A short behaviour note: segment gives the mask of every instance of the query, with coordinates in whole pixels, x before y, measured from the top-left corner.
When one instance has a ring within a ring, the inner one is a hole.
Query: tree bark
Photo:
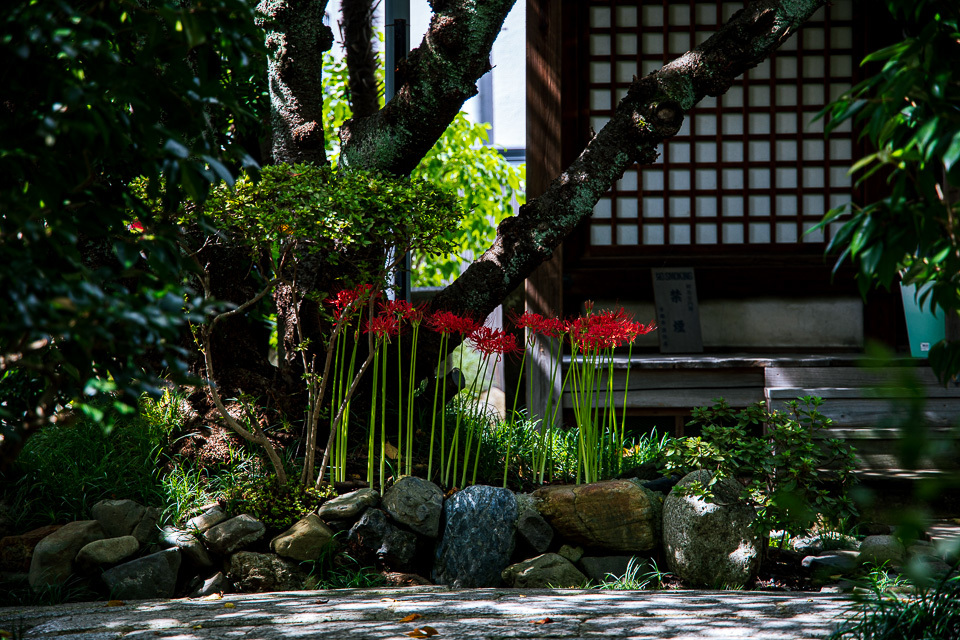
[[[379,93],[376,78],[377,63],[373,43],[373,9],[377,0],[343,0],[341,4],[343,37],[346,63],[349,75],[349,99],[354,118],[362,118],[375,114],[379,108]]]
[[[327,0],[261,0],[257,10],[264,15],[263,24],[266,34],[266,45],[269,53],[268,72],[271,105],[272,147],[273,162],[326,164],[322,118],[323,96],[321,82],[322,54],[332,47],[333,38],[331,30],[322,23]]]

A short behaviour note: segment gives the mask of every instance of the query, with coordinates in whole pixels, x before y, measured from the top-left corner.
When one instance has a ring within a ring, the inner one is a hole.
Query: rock
[[[137,539],[141,546],[146,545],[154,541],[158,534],[158,523],[160,515],[160,511],[155,507],[147,507],[138,523],[131,534]]]
[[[683,495],[682,489],[697,481],[706,487],[713,475],[708,471],[700,470],[689,474],[682,479],[666,499],[663,508],[663,542],[668,568],[690,586],[737,588],[743,586],[756,576],[761,557],[760,541],[752,527],[755,517],[754,509],[741,500],[741,486],[734,479],[724,478],[712,487],[715,502],[707,502],[704,498],[694,495]]]
[[[676,476],[666,476],[651,480],[642,482],[642,486],[652,491],[666,495],[670,492],[675,485],[679,482],[680,478]]]
[[[588,547],[616,552],[638,552],[651,550],[659,546],[661,522],[661,503],[656,494],[632,480],[614,480],[583,485],[568,485],[543,487],[534,492],[540,513],[555,530],[560,537]]]
[[[29,570],[34,549],[41,540],[59,529],[63,525],[47,525],[22,534],[3,537],[0,541],[0,572],[27,573]]]
[[[583,557],[584,551],[582,547],[565,544],[559,548],[558,554],[564,557],[573,563],[577,562]]]
[[[211,567],[213,563],[205,546],[192,532],[175,528],[170,525],[160,530],[159,541],[160,545],[165,548],[173,547],[180,549],[185,559],[200,567]]]
[[[384,572],[380,574],[384,579],[387,587],[406,587],[432,585],[430,581],[420,575],[411,573],[389,572]]]
[[[385,513],[378,509],[368,508],[360,519],[351,529],[348,535],[348,540],[366,551],[374,553],[381,562],[394,567],[402,567],[408,565],[414,558],[416,554],[416,535],[410,532],[400,530],[389,522]]]
[[[865,538],[861,541],[858,562],[862,563],[869,562],[879,566],[888,563],[894,565],[901,565],[905,558],[905,549],[902,543],[893,535],[873,535]]]
[[[432,482],[413,476],[403,476],[383,496],[382,507],[394,521],[407,526],[415,532],[432,539],[438,537],[443,498],[442,490]]]
[[[865,537],[876,535],[887,535],[892,533],[894,529],[890,525],[876,522],[863,522],[858,525],[858,532]]]
[[[220,555],[229,555],[235,551],[255,542],[264,536],[266,529],[264,524],[247,514],[242,514],[207,529],[203,536],[205,542],[209,550]]]
[[[506,567],[501,574],[501,578],[506,586],[517,588],[569,588],[582,587],[587,581],[587,577],[576,568],[570,561],[556,553],[549,553]]]
[[[325,521],[340,521],[356,519],[367,507],[377,507],[380,502],[380,495],[377,490],[370,488],[362,488],[332,499],[324,503],[318,510],[319,517]]]
[[[113,538],[131,535],[133,531],[145,513],[145,507],[134,501],[125,499],[123,500],[102,500],[93,505],[91,512],[92,517],[100,523],[107,538]]]
[[[179,549],[173,548],[148,555],[109,569],[102,574],[102,579],[109,589],[112,599],[132,600],[162,598],[173,598],[175,591],[178,571],[181,563],[181,555]]]
[[[554,533],[553,529],[540,514],[536,507],[535,500],[531,495],[522,494],[516,496],[518,507],[517,533],[520,540],[524,542],[538,554],[542,554],[547,551],[553,539]]]
[[[252,593],[301,590],[306,576],[295,563],[272,554],[257,553],[245,551],[234,553],[229,559],[228,574],[239,592]]]
[[[68,523],[42,539],[34,548],[29,571],[29,582],[31,587],[35,589],[46,586],[58,585],[66,581],[72,572],[72,564],[79,550],[87,544],[106,537],[100,523],[96,520],[87,520]]]
[[[820,585],[833,582],[839,577],[851,574],[857,569],[857,551],[834,550],[825,552],[819,555],[805,557],[800,564],[811,571],[814,585]]]
[[[507,566],[515,545],[515,524],[518,514],[517,503],[513,493],[506,489],[475,485],[458,492],[444,502],[443,511],[445,524],[440,542],[436,549],[432,577],[435,583],[449,585],[457,588],[490,587],[498,586],[501,580],[501,573]]]
[[[202,514],[188,520],[185,524],[185,528],[189,530],[195,530],[201,533],[204,533],[211,528],[227,520],[227,514],[218,506],[213,506]]]
[[[227,579],[222,572],[217,572],[215,575],[205,580],[200,586],[190,593],[190,597],[205,597],[213,594],[230,592],[232,587]]]
[[[102,565],[110,565],[115,564],[132,556],[139,550],[140,545],[137,539],[131,535],[97,540],[89,543],[80,549],[75,560],[76,564],[87,568]]]
[[[320,558],[325,549],[333,542],[334,532],[322,522],[319,516],[311,513],[283,533],[275,537],[270,543],[271,550],[281,556],[300,561],[314,561]]]
[[[624,577],[627,572],[628,566],[634,556],[615,555],[617,556],[585,556],[580,559],[578,565],[580,569],[589,579],[599,583],[611,580],[618,580]]]

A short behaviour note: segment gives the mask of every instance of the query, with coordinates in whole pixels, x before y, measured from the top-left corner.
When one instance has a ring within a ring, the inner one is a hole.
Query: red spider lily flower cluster
[[[367,284],[360,284],[353,288],[341,290],[338,294],[325,302],[334,306],[334,317],[338,322],[345,311],[349,306],[351,311],[350,315],[356,312],[360,304],[349,305],[359,300],[365,300],[371,293],[373,289],[373,285]]]
[[[484,356],[488,357],[495,354],[498,358],[506,355],[520,353],[521,349],[518,345],[515,336],[500,329],[486,326],[481,326],[470,335],[469,339],[474,348]]]
[[[458,333],[463,336],[472,334],[477,328],[476,322],[469,318],[460,316],[448,311],[438,310],[431,314],[427,319],[427,325],[431,330],[445,335],[449,335],[453,333]]]
[[[371,319],[367,324],[365,331],[373,334],[379,339],[383,339],[395,336],[399,334],[400,326],[396,317],[390,314],[383,314],[381,313]]]
[[[554,338],[558,338],[565,334],[567,330],[565,323],[561,320],[557,318],[546,318],[539,314],[530,312],[526,312],[514,318],[514,324],[519,328],[528,328],[534,333]]]
[[[609,310],[592,313],[566,322],[567,331],[570,336],[571,345],[585,352],[595,353],[604,350],[612,349],[632,342],[639,336],[652,332],[656,327],[653,322],[646,325],[634,321],[630,315],[621,308],[617,310]]]
[[[422,308],[415,307],[411,303],[404,300],[391,300],[381,304],[381,314],[394,316],[400,323],[407,323],[417,325],[421,323],[425,315]]]

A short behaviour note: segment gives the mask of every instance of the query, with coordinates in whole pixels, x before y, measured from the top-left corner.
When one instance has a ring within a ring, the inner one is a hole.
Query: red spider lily
[[[520,328],[529,328],[532,332],[546,336],[556,338],[564,334],[566,330],[563,321],[556,318],[546,318],[538,314],[530,312],[526,312],[518,316],[514,317],[513,321],[516,326]]]
[[[565,327],[570,335],[571,344],[583,351],[595,353],[604,350],[615,348],[627,343],[632,343],[638,335],[648,333],[656,328],[653,324],[647,325],[633,322],[632,317],[622,309],[616,310],[607,310],[574,319],[566,323]]]
[[[498,358],[504,355],[519,353],[521,350],[517,343],[515,336],[500,329],[496,329],[485,326],[481,326],[470,335],[469,339],[474,348],[486,357],[496,354]]]
[[[411,324],[418,324],[424,319],[424,313],[422,308],[415,307],[410,303],[404,300],[391,300],[381,304],[381,314],[393,315],[401,322],[408,322]]]
[[[477,329],[477,325],[471,318],[459,316],[451,312],[442,310],[436,311],[427,318],[427,324],[429,328],[438,333],[449,335],[453,333],[458,333],[462,335],[469,335]]]
[[[132,232],[142,233],[146,230],[139,220],[135,220],[127,226],[127,229]]]
[[[656,330],[658,328],[652,320],[649,324],[645,325],[641,322],[631,322],[629,326],[628,333],[630,337],[629,341],[632,342],[639,336],[644,335]]]
[[[370,295],[373,289],[373,285],[367,284],[361,284],[351,289],[346,289],[342,290],[335,296],[325,302],[334,306],[334,313],[335,319],[339,321],[344,310],[350,305],[356,301],[365,298]],[[351,308],[354,313],[360,305],[355,304]]]
[[[396,317],[390,315],[380,314],[369,321],[366,328],[366,333],[373,333],[378,339],[382,340],[386,338],[398,335],[399,331],[399,325]]]

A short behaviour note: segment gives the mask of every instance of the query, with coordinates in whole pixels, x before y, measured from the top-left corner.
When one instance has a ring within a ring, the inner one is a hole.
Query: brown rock
[[[540,513],[557,532],[560,537],[591,548],[619,552],[639,552],[654,549],[660,543],[660,533],[662,506],[656,494],[631,480],[614,480],[583,485],[545,486],[534,493]]]
[[[383,572],[382,575],[388,587],[406,587],[428,585],[434,584],[426,578],[417,574],[412,573],[390,572]]]
[[[59,529],[62,525],[47,525],[19,535],[8,536],[0,539],[0,571],[17,573],[29,571],[30,564],[34,549],[42,539]]]

